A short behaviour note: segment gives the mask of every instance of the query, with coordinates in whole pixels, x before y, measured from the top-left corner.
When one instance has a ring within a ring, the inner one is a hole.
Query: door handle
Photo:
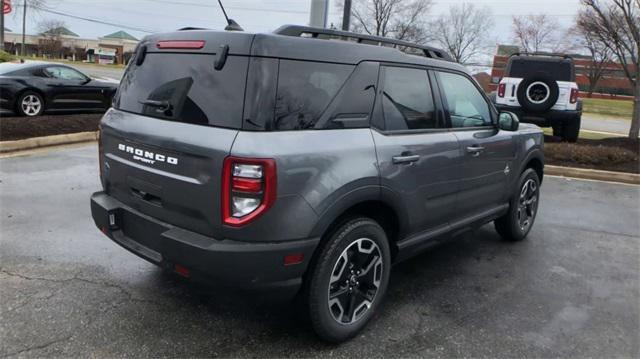
[[[396,156],[392,157],[393,164],[401,164],[412,163],[418,161],[420,157],[419,155],[399,155],[401,156]]]
[[[466,148],[467,152],[471,154],[473,157],[477,157],[478,156],[483,152],[485,148],[481,146],[475,145],[474,146],[470,146]]]

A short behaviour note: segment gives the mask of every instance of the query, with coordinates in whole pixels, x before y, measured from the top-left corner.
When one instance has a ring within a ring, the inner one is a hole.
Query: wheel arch
[[[528,154],[528,155],[524,161],[523,160],[523,165],[520,171],[520,173],[524,172],[526,169],[531,168],[535,170],[541,183],[542,183],[544,175],[544,157],[542,151],[538,150],[535,150]]]
[[[396,243],[401,237],[406,225],[402,219],[403,217],[397,204],[380,195],[380,188],[375,188],[375,191],[363,189],[344,198],[320,215],[321,219],[316,225],[313,230],[313,234],[321,237],[320,243],[316,249],[315,253],[334,231],[351,218],[362,216],[370,218],[376,221],[382,227],[386,234],[391,250],[393,260],[397,252],[397,247]]]

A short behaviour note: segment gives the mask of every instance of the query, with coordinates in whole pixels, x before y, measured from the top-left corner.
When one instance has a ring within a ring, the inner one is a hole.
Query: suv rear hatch
[[[143,213],[165,222],[206,235],[216,237],[221,226],[221,176],[224,159],[229,153],[238,130],[241,126],[246,77],[251,43],[253,35],[236,33],[207,31],[184,31],[145,38],[128,66],[113,103],[114,108],[105,115],[101,123],[102,179],[105,191],[123,203]],[[225,59],[223,67],[218,70],[213,67]],[[227,45],[229,50],[226,59],[222,51]]]

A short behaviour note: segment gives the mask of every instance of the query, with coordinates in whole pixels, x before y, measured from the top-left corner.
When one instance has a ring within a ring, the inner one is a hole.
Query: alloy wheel
[[[349,245],[338,258],[332,270],[328,292],[328,306],[334,320],[341,324],[351,324],[357,322],[371,307],[375,301],[382,278],[383,270],[382,252],[375,242],[367,238],[360,238]]]
[[[517,215],[519,227],[524,233],[528,230],[532,223],[537,209],[538,195],[538,187],[536,182],[532,179],[528,179],[523,185],[521,189],[518,205]]]
[[[35,95],[28,95],[23,98],[21,104],[21,108],[24,114],[28,116],[34,116],[40,113],[42,107],[42,103],[40,99]]]

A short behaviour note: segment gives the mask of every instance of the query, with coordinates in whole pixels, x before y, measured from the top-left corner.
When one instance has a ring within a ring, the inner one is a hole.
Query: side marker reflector
[[[299,264],[303,262],[304,260],[304,253],[294,253],[296,254],[291,254],[284,257],[284,265],[286,266]]]

